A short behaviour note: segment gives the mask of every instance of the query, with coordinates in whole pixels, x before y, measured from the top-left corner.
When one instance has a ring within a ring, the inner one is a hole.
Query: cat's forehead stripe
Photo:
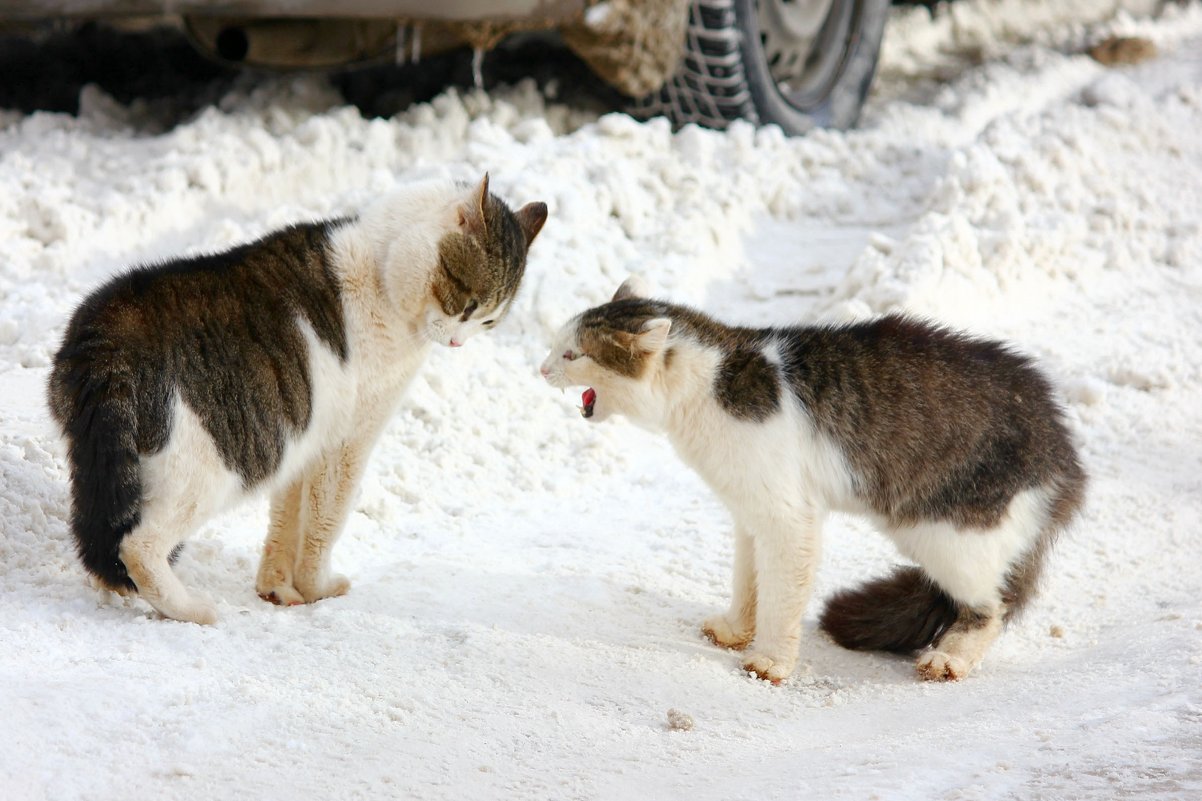
[[[649,299],[624,299],[597,306],[580,315],[580,330],[592,329],[618,331],[634,334],[640,333],[648,321],[658,318],[671,319],[673,337],[686,337],[706,346],[719,348],[725,352],[740,348],[760,348],[769,338],[765,331],[727,326],[692,308]]]
[[[435,277],[433,294],[446,315],[459,315],[473,302],[492,313],[499,309],[507,309],[520,284],[526,264],[527,244],[524,232],[509,207],[500,199],[490,193],[483,206],[483,232],[469,233],[457,230],[446,233],[439,242],[439,261],[442,268]]]
[[[632,333],[638,333],[649,319],[664,315],[666,305],[657,302],[637,299],[628,299],[611,302],[588,310],[580,316],[580,326],[582,330],[593,329],[610,329]]]

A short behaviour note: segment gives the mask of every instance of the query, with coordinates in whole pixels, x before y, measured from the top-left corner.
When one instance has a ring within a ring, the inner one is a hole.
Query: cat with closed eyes
[[[540,372],[553,387],[584,386],[581,414],[594,424],[616,414],[666,434],[679,456],[705,480],[733,515],[735,534],[732,598],[729,610],[704,621],[703,632],[717,645],[744,651],[744,668],[775,683],[790,675],[798,658],[801,624],[818,562],[822,521],[832,510],[866,515],[912,564],[829,599],[820,626],[845,648],[917,653],[917,671],[927,680],[957,680],[972,672],[1005,625],[1031,600],[1050,545],[1079,511],[1087,483],[1061,409],[1047,380],[1029,359],[1000,344],[899,315],[849,325],[754,328],[728,326],[694,309],[648,298],[640,280],[625,282],[610,302],[583,312],[562,327]]]
[[[105,587],[120,592],[134,591],[167,618],[206,624],[217,620],[214,605],[191,595],[169,566],[180,546],[205,520],[252,494],[270,494],[270,522],[256,584],[260,596],[280,604],[308,603],[347,592],[349,581],[330,571],[330,556],[370,453],[396,403],[433,343],[455,347],[504,318],[522,279],[529,247],[545,222],[547,206],[531,202],[515,212],[488,190],[488,176],[475,187],[441,180],[405,186],[369,204],[358,216],[293,225],[231,250],[134,269],[109,281],[84,299],[69,322],[49,378],[48,405],[66,440],[71,479],[71,528],[83,566]]]

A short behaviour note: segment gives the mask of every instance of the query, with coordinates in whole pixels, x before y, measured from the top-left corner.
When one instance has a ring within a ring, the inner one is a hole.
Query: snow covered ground
[[[148,112],[85,89],[80,116],[0,112],[0,798],[7,799],[853,799],[1202,798],[1202,53],[1202,4],[1170,5],[1161,20],[1110,15],[1111,0],[1074,0],[1056,17],[1041,0],[966,0],[933,23],[922,11],[898,12],[888,34],[880,82],[859,130],[786,139],[774,130],[684,131],[556,106],[528,85],[487,94],[448,94],[389,120],[366,120],[313,77],[242,85],[214,107],[164,133],[147,122]],[[918,682],[910,659],[843,652],[814,629],[821,598],[883,570],[896,558],[884,540],[853,518],[832,519],[798,672],[778,688],[742,675],[737,656],[704,642],[697,624],[726,601],[731,550],[724,511],[663,443],[619,420],[593,427],[536,375],[551,332],[571,313],[605,299],[628,272],[641,272],[666,294],[741,322],[855,319],[899,307],[1012,341],[1041,360],[1061,388],[1092,479],[1086,514],[1053,555],[1043,595],[967,681],[944,686]],[[262,603],[252,589],[266,503],[249,504],[212,523],[191,541],[177,568],[187,584],[217,600],[222,621],[210,628],[159,620],[146,605],[91,589],[71,550],[65,461],[43,406],[43,384],[67,316],[84,292],[129,263],[227,246],[294,220],[337,214],[401,180],[445,174],[471,180],[484,171],[512,203],[542,199],[551,206],[517,308],[501,328],[458,351],[436,350],[377,450],[334,563],[355,582],[349,596],[295,609]],[[1136,67],[1103,68],[1079,50],[1112,30],[1151,38],[1162,55]],[[691,730],[670,730],[669,708],[691,716]]]

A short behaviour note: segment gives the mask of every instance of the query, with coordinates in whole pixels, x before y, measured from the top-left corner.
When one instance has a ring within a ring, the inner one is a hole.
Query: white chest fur
[[[803,504],[817,511],[855,509],[853,476],[841,452],[830,439],[817,430],[807,414],[782,384],[779,409],[763,421],[739,420],[721,407],[711,390],[719,363],[719,354],[699,348],[689,356],[689,369],[707,389],[693,394],[693,401],[680,407],[668,420],[668,436],[681,457],[704,478],[736,517],[752,513],[761,514],[765,506],[792,506]]]

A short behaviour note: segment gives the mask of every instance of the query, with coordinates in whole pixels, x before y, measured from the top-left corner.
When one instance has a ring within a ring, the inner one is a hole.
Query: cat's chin
[[[426,329],[421,336],[427,344],[439,345],[448,348],[456,348],[461,347],[463,343],[455,340],[445,335],[439,330]]]
[[[420,335],[426,344],[438,345],[445,348],[457,348],[462,346],[463,341],[457,338],[455,328],[442,319],[431,316],[420,329]]]

